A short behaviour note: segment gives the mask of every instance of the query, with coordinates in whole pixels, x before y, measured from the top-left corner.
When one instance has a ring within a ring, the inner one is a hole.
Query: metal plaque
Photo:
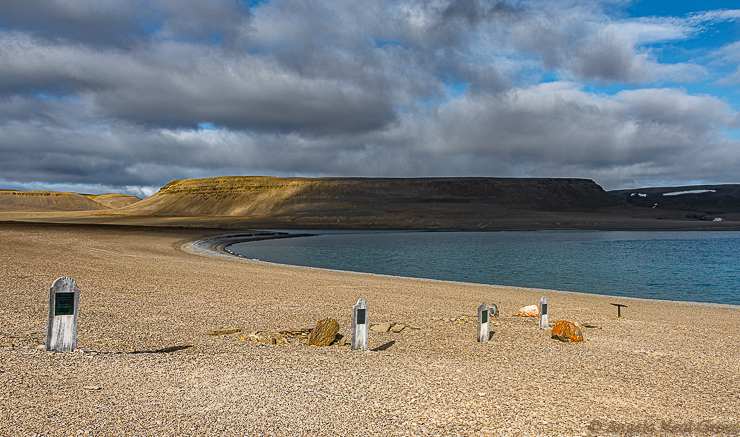
[[[357,311],[356,324],[359,325],[366,324],[366,314],[367,310],[365,309],[357,309]]]
[[[74,301],[75,293],[71,292],[66,292],[64,293],[56,293],[55,295],[54,316],[69,315],[74,315]]]
[[[481,323],[488,323],[489,313],[489,311],[487,310],[483,310],[481,313]]]
[[[541,306],[542,306],[541,314],[543,315],[547,315],[548,313],[548,304],[543,303]]]

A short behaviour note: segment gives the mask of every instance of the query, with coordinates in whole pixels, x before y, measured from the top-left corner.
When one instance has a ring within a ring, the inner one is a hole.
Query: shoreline
[[[686,219],[682,211],[668,211],[658,216],[634,206],[630,211],[584,211],[576,212],[525,210],[517,210],[513,216],[494,215],[486,222],[468,222],[457,220],[443,220],[430,223],[412,223],[408,219],[383,221],[343,220],[339,222],[332,222],[320,217],[303,218],[283,216],[273,217],[207,216],[167,216],[133,215],[101,211],[82,212],[78,211],[0,211],[0,222],[77,224],[102,225],[182,227],[233,230],[253,230],[292,229],[297,231],[318,229],[331,230],[381,230],[440,231],[446,232],[465,231],[487,232],[492,231],[581,230],[608,231],[740,231],[740,220],[732,219],[719,222]]]
[[[317,234],[289,234],[281,232],[276,232],[277,235],[256,236],[252,234],[232,234],[209,237],[182,245],[198,252],[211,255],[233,257],[243,260],[271,265],[331,272],[338,272],[381,277],[393,279],[408,279],[467,286],[479,286],[495,288],[505,288],[536,292],[607,297],[613,299],[624,299],[634,301],[642,301],[658,303],[671,303],[740,310],[740,305],[724,304],[720,303],[644,298],[563,290],[481,283],[436,279],[365,272],[288,264],[252,259],[227,250],[229,246],[245,242],[275,239],[315,236]]]
[[[286,232],[256,231],[251,233],[243,233],[219,235],[207,237],[199,240],[193,241],[184,245],[196,251],[212,255],[221,256],[227,255],[247,259],[229,251],[228,247],[235,244],[246,242],[299,237],[312,236],[312,234],[289,234]]]

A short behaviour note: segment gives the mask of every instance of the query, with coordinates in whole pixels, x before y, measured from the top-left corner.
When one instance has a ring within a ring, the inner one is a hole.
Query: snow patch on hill
[[[663,193],[663,196],[671,196],[687,194],[700,194],[712,192],[710,193],[716,193],[716,190],[689,190],[687,191],[681,191],[675,192]]]

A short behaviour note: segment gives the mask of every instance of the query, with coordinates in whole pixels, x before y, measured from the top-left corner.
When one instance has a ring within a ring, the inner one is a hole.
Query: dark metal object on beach
[[[611,305],[617,306],[618,310],[618,318],[621,318],[621,307],[628,307],[628,305],[622,304],[611,303]]]

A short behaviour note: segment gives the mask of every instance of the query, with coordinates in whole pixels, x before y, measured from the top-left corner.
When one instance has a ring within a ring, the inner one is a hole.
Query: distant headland
[[[607,192],[592,180],[568,178],[501,178],[479,177],[451,178],[288,178],[236,176],[172,181],[148,198],[141,200],[132,196],[112,195],[95,196],[70,193],[0,191],[0,220],[229,228],[496,230],[509,229],[697,229],[740,229],[740,185],[709,185],[698,187],[647,188]]]

